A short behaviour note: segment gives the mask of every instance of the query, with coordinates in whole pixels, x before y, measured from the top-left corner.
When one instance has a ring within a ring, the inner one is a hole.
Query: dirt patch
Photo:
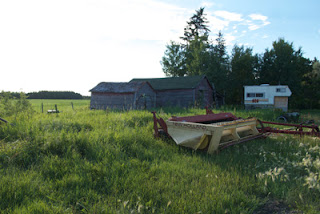
[[[294,210],[288,206],[288,205],[281,201],[267,201],[267,202],[256,209],[253,213],[254,214],[301,214],[304,212]]]

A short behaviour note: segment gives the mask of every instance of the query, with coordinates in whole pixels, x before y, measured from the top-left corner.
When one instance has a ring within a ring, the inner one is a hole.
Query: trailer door
[[[284,110],[282,111],[287,111],[288,109],[288,97],[274,97],[274,107],[277,108]]]

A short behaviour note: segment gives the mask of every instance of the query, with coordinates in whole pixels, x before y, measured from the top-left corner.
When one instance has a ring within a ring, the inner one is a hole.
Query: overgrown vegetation
[[[294,137],[278,135],[264,140],[257,140],[234,146],[210,156],[202,152],[196,152],[176,146],[173,142],[153,138],[153,127],[152,114],[147,111],[90,111],[87,104],[73,109],[68,105],[64,105],[60,114],[31,113],[30,111],[25,111],[6,117],[10,121],[15,120],[15,125],[0,124],[0,213],[257,213],[270,212],[277,207],[283,212],[298,210],[308,213],[318,213],[320,209],[319,202],[320,198],[319,175],[320,171],[319,146],[319,139]],[[254,116],[267,120],[274,120],[279,113],[269,110],[263,110],[246,112],[241,110],[232,109],[231,112],[242,117]],[[172,108],[158,110],[158,114],[165,119],[172,115],[191,115],[204,113],[203,109],[185,109]],[[320,111],[314,111],[313,115],[317,118],[316,122],[320,122]],[[273,208],[268,208],[271,203]]]
[[[26,112],[29,116],[30,113],[31,115],[33,111],[31,104],[27,99],[27,98],[26,94],[22,93],[19,94],[19,98],[14,97],[10,92],[1,92],[0,97],[0,116],[10,116],[14,115],[17,116],[17,114]]]

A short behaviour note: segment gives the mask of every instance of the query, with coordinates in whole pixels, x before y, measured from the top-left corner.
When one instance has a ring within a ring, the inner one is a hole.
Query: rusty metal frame
[[[296,124],[278,123],[276,122],[262,121],[258,120],[261,126],[262,127],[258,128],[258,131],[262,133],[276,133],[291,134],[303,136],[304,135],[319,137],[320,137],[320,131],[318,126],[314,124],[310,125]],[[271,127],[267,126],[269,127],[264,126],[264,124],[276,125],[280,126],[295,127],[296,130],[288,129],[279,129]],[[305,131],[305,129],[312,129],[309,131]]]
[[[152,112],[153,116],[154,124],[154,135],[157,139],[158,138],[160,137],[160,133],[163,132],[167,135],[168,135],[167,126],[165,122],[162,118],[157,118],[156,116],[156,112]],[[161,127],[158,127],[158,123],[159,125]]]

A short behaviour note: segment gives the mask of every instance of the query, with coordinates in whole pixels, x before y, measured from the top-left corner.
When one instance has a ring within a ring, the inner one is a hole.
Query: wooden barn
[[[91,94],[91,98],[90,109],[104,109],[108,108],[115,109],[146,109],[150,108],[155,107],[156,94],[151,85],[147,82],[143,81],[144,82],[102,82],[90,90]]]
[[[212,85],[209,81],[206,76],[188,76],[186,77],[177,77],[163,78],[141,79],[132,79],[129,83],[140,82],[149,82],[152,87],[156,93],[156,107],[172,106],[187,107],[198,105],[202,107],[207,106],[212,106],[213,102],[213,89]]]

